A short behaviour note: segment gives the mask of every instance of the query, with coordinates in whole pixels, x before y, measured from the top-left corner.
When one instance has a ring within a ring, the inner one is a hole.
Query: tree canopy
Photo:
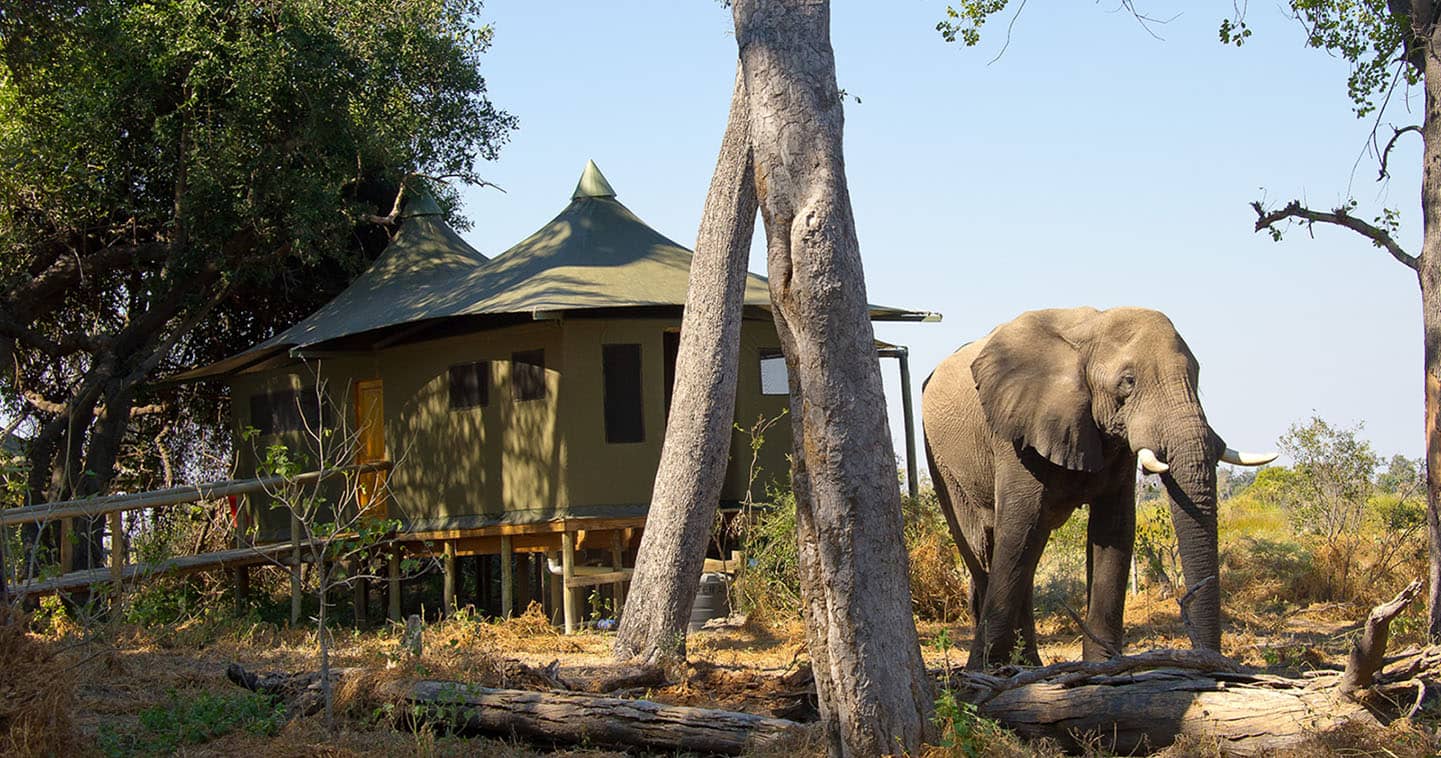
[[[492,38],[476,0],[296,0],[280,3],[209,0],[2,1],[0,5],[0,204],[0,381],[8,414],[33,417],[32,499],[104,490],[131,420],[146,413],[178,422],[183,395],[147,384],[153,376],[242,348],[317,306],[359,272],[387,238],[384,228],[364,220],[388,213],[401,185],[454,199],[442,184],[419,177],[479,182],[478,162],[493,158],[517,122],[489,101],[479,63]]]

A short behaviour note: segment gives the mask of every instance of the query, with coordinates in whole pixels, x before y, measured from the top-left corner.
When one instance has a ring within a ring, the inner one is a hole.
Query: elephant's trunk
[[[1162,476],[1170,501],[1172,519],[1178,541],[1185,584],[1183,599],[1183,615],[1193,647],[1219,651],[1221,621],[1217,513],[1216,453],[1212,435],[1203,417],[1188,426],[1187,432],[1178,443],[1167,445],[1167,461],[1170,470]]]

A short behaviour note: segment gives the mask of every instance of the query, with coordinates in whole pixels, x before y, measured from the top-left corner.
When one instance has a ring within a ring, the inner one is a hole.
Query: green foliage
[[[991,754],[991,749],[995,744],[1007,741],[1006,733],[1000,725],[979,715],[976,704],[959,699],[951,688],[943,688],[936,701],[933,721],[940,736],[936,744],[947,751],[947,755],[957,755],[974,758]]]
[[[1383,105],[1391,89],[1399,79],[1413,85],[1419,82],[1422,72],[1407,48],[1411,20],[1409,15],[1391,13],[1389,0],[1289,0],[1289,11],[1306,31],[1306,46],[1323,50],[1348,62],[1351,68],[1347,81],[1347,91],[1358,117],[1364,117]],[[1221,21],[1218,37],[1222,43],[1239,47],[1253,35],[1245,21],[1241,4],[1238,16]]]
[[[1162,499],[1150,499],[1137,503],[1135,546],[1135,553],[1146,569],[1147,577],[1168,587],[1184,586],[1178,542],[1168,503]]]
[[[734,585],[740,608],[747,613],[759,611],[786,614],[797,614],[801,608],[795,496],[789,488],[774,487],[768,490],[769,507],[758,506],[751,511],[751,523],[742,535],[742,549],[746,558],[746,565]]]
[[[141,712],[136,730],[123,732],[108,724],[101,726],[98,743],[101,751],[108,756],[138,756],[182,753],[187,746],[203,744],[224,735],[241,730],[257,735],[271,736],[277,733],[284,720],[284,707],[271,702],[269,697],[254,693],[230,693],[218,695],[205,691],[181,694],[173,690],[168,693],[166,702]]]
[[[478,66],[492,33],[479,19],[479,0],[297,0],[235,3],[224,0],[0,2],[0,228],[0,319],[20,325],[0,338],[0,404],[14,408],[22,387],[50,398],[61,411],[37,410],[34,417],[53,439],[68,427],[102,453],[97,461],[64,445],[54,470],[87,472],[86,485],[58,485],[91,492],[51,492],[36,499],[89,495],[106,487],[117,467],[108,450],[153,450],[152,437],[165,429],[178,471],[201,465],[228,417],[213,386],[156,386],[149,377],[234,354],[320,306],[365,266],[387,240],[387,230],[364,219],[389,212],[399,187],[436,192],[443,206],[452,207],[457,193],[423,177],[477,181],[479,160],[493,158],[517,122],[491,104]],[[110,427],[98,421],[102,393],[110,406],[159,404],[159,411]],[[166,486],[153,473],[130,488]]]
[[[937,24],[936,28],[946,42],[956,42],[959,38],[967,48],[979,44],[981,28],[990,17],[1004,10],[1007,5],[1007,0],[963,0],[958,6],[946,6],[946,18]]]
[[[1298,533],[1314,533],[1329,537],[1334,537],[1359,526],[1367,500],[1373,489],[1372,477],[1381,462],[1369,442],[1359,438],[1360,424],[1350,428],[1336,427],[1314,416],[1307,424],[1293,424],[1279,440],[1280,448],[1295,461],[1290,473],[1267,482],[1269,495],[1290,512]]]

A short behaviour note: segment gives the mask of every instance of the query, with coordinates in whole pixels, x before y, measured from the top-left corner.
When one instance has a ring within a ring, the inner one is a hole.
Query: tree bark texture
[[[568,692],[489,688],[459,682],[424,680],[411,682],[392,680],[379,682],[370,693],[383,702],[404,703],[415,708],[396,708],[404,717],[445,726],[448,731],[464,734],[490,734],[509,739],[521,738],[540,744],[576,744],[713,755],[736,755],[757,751],[780,755],[789,745],[803,746],[810,729],[796,722],[733,711],[668,705],[647,701]],[[320,711],[321,677],[314,674],[278,675],[255,675],[232,663],[226,675],[238,685],[285,701],[289,714],[309,714]],[[334,677],[347,679],[366,675],[360,670],[337,670]]]
[[[615,646],[617,659],[666,664],[684,660],[686,630],[695,597],[728,460],[737,381],[739,341],[748,256],[757,209],[748,127],[747,104],[738,70],[727,126],[703,213],[691,269],[676,365],[676,383],[649,512]]]
[[[820,0],[738,0],[733,7],[750,114],[757,191],[767,234],[772,307],[791,379],[794,435],[798,468],[797,520],[807,628],[823,725],[831,754],[867,756],[917,752],[927,732],[934,697],[921,660],[912,613],[897,478],[858,245],[845,178],[842,151],[843,113],[829,37],[829,4]]]
[[[1433,642],[1441,642],[1441,63],[1434,52],[1429,52],[1422,57],[1425,100],[1422,118],[1423,160],[1421,199],[1424,238],[1417,260],[1417,272],[1421,293],[1424,338],[1425,412],[1429,586],[1428,592],[1429,636]],[[1441,42],[1441,27],[1428,21],[1433,17],[1431,1],[1416,0],[1413,4],[1413,24],[1427,18],[1426,26],[1414,28],[1418,37],[1433,51]]]
[[[1073,751],[1097,746],[1107,754],[1132,755],[1163,749],[1183,734],[1214,741],[1221,755],[1262,755],[1297,747],[1316,735],[1356,721],[1373,725],[1378,722],[1364,706],[1341,695],[1329,680],[1297,680],[1257,675],[1206,673],[1170,668],[1106,677],[1080,684],[1043,681],[1007,690],[979,705],[978,714],[998,722],[1028,738],[1048,738]]]

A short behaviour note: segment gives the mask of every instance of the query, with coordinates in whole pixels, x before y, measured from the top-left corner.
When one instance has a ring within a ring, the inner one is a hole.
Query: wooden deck
[[[625,589],[634,570],[625,566],[625,558],[637,548],[645,517],[571,517],[530,523],[502,524],[460,529],[399,532],[375,547],[389,553],[387,616],[398,620],[401,610],[401,560],[408,555],[439,559],[444,573],[443,607],[447,614],[456,607],[457,559],[469,556],[501,556],[501,613],[508,615],[516,610],[515,585],[516,554],[543,554],[538,567],[552,607],[560,611],[566,632],[574,630],[581,620],[579,589],[610,584],[617,607],[623,606]],[[291,540],[172,558],[154,563],[129,563],[120,518],[120,513],[265,490],[280,483],[276,477],[218,482],[140,493],[36,505],[0,511],[0,527],[34,523],[61,522],[69,531],[71,519],[109,516],[112,547],[109,565],[23,581],[5,587],[5,595],[27,597],[70,592],[107,584],[121,591],[154,578],[218,569],[243,569],[260,564],[288,568],[292,576],[292,618],[299,616],[300,570],[297,564],[312,559],[313,548],[292,525]],[[390,462],[382,461],[304,474],[291,480],[312,483],[334,476],[388,470]],[[237,571],[237,593],[242,597],[248,585],[248,570]],[[602,565],[579,565],[584,550]],[[67,551],[62,550],[62,565],[69,565]]]

